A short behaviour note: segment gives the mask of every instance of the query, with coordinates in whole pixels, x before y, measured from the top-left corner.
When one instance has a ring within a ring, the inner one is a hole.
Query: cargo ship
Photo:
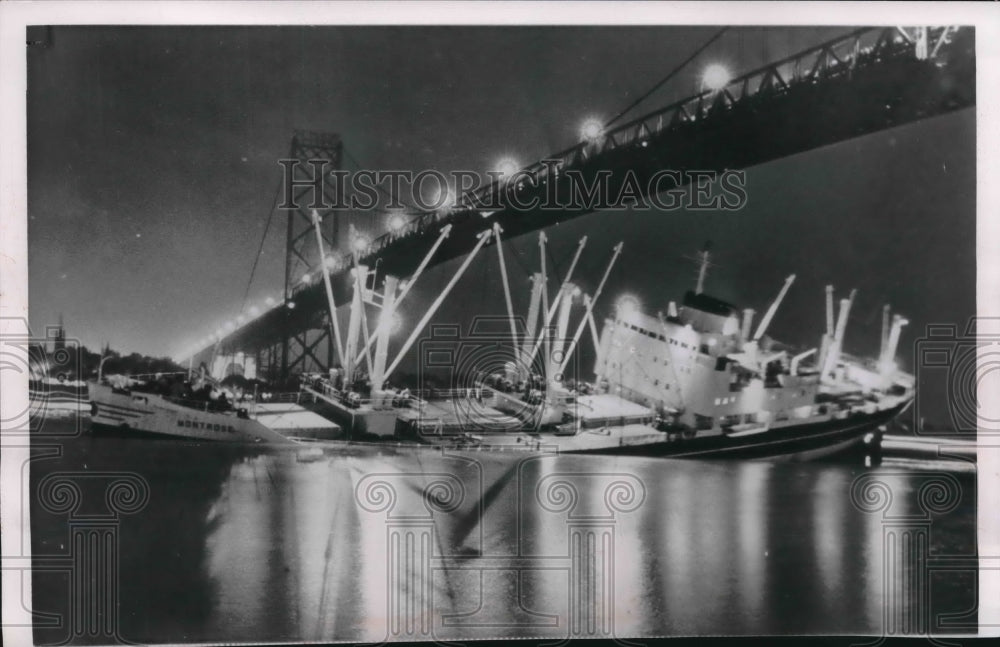
[[[644,314],[634,300],[621,299],[598,335],[591,313],[601,288],[590,298],[566,279],[543,320],[543,332],[536,337],[531,325],[538,313],[529,314],[529,329],[520,341],[485,336],[431,333],[423,352],[443,358],[442,365],[456,371],[446,388],[381,389],[365,392],[332,376],[306,376],[301,387],[325,407],[323,413],[362,436],[401,439],[452,449],[513,450],[688,457],[783,457],[806,459],[837,453],[867,441],[910,405],[914,396],[914,377],[898,369],[894,359],[905,318],[884,308],[881,348],[878,358],[859,358],[844,352],[844,340],[855,291],[841,300],[835,313],[832,286],[826,287],[826,328],[814,348],[795,350],[770,338],[766,333],[795,277],[790,275],[755,327],[752,309],[740,309],[703,291],[710,252],[702,250],[697,284],[664,313]],[[562,378],[583,330],[590,325],[596,354],[591,381]],[[571,307],[582,300],[588,307],[572,337],[567,327]],[[507,348],[509,361],[498,361],[496,349],[485,354],[486,363],[475,359],[481,347]]]
[[[826,326],[814,348],[793,349],[766,334],[796,276],[788,277],[757,323],[752,308],[743,309],[704,292],[710,249],[702,249],[696,286],[655,316],[642,311],[635,299],[620,298],[599,333],[593,311],[623,246],[619,242],[593,294],[586,294],[570,280],[587,238],[583,238],[552,302],[548,303],[544,265],[533,277],[527,318],[515,318],[503,265],[498,226],[484,233],[458,273],[423,314],[389,364],[388,324],[420,272],[402,287],[398,279],[386,275],[380,296],[372,287],[378,277],[355,256],[355,288],[345,346],[336,348],[344,363],[324,373],[299,375],[299,390],[278,402],[245,393],[216,401],[218,385],[204,370],[198,379],[199,398],[192,398],[193,374],[178,392],[136,383],[90,385],[94,428],[207,441],[270,443],[329,442],[334,449],[345,443],[394,443],[414,449],[623,454],[656,456],[744,458],[769,457],[813,458],[842,451],[880,436],[883,427],[910,405],[914,396],[914,376],[898,369],[894,360],[905,318],[884,308],[880,354],[875,358],[854,357],[843,350],[854,290],[834,308],[833,286],[826,287]],[[454,326],[431,325],[429,336],[423,330],[478,250],[491,241],[498,247],[508,312],[499,322],[510,334],[463,334]],[[390,385],[389,378],[412,349],[418,354],[419,383],[404,387]],[[595,358],[587,381],[571,365],[588,328]],[[365,303],[381,307],[380,322],[372,332],[366,329]],[[575,306],[585,306],[571,335],[569,326]],[[337,307],[328,289],[328,310],[335,323]],[[431,380],[435,368],[443,371],[444,379]]]

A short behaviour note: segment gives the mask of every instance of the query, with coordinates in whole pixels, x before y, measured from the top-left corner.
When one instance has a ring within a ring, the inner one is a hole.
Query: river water
[[[84,421],[80,436],[34,446],[30,475],[34,610],[39,614],[36,643],[339,640],[362,641],[522,637],[633,637],[657,635],[966,632],[975,625],[976,475],[919,463],[866,467],[858,460],[816,463],[735,462],[398,450],[394,447],[283,451],[90,436]],[[73,432],[74,421],[48,422],[47,431]]]

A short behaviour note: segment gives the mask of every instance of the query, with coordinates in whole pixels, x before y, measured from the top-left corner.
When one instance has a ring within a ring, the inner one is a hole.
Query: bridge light
[[[720,64],[712,64],[704,69],[702,76],[702,83],[703,89],[708,89],[712,91],[718,91],[723,89],[729,82],[731,78],[731,74],[727,68]]]
[[[401,212],[391,213],[387,221],[387,229],[393,233],[398,233],[406,226],[407,222],[405,217]]]
[[[600,137],[604,131],[604,127],[600,120],[593,118],[589,118],[582,123],[580,130],[580,134],[583,139],[588,141],[592,141]]]
[[[260,313],[260,309],[256,306],[251,306],[249,309],[249,313],[251,317],[256,318]]]
[[[265,299],[265,303],[268,307],[272,307],[275,303],[275,299],[274,298],[269,296]]]
[[[223,328],[227,331],[231,331],[235,329],[235,324],[233,320],[228,320],[225,324]]]
[[[430,206],[436,210],[448,211],[457,205],[457,199],[455,191],[449,187],[440,187],[435,191],[434,198]]]
[[[246,319],[246,317],[242,314],[237,317],[237,325],[241,325],[245,323]]]
[[[286,304],[287,308],[290,309],[294,309],[296,306],[295,302],[291,300],[289,300]]]
[[[636,296],[629,294],[622,295],[617,301],[616,306],[619,317],[626,317],[636,313],[640,310],[640,302]]]
[[[215,332],[213,337],[217,340],[224,336],[224,332],[222,328],[218,328]]]
[[[338,269],[339,263],[337,258],[328,255],[324,259],[323,265],[327,271],[334,271]]]
[[[304,284],[308,284],[311,282],[312,278],[310,274],[309,273],[305,273],[302,277],[301,282]]]
[[[365,236],[358,235],[353,241],[352,246],[355,252],[359,253],[363,252],[369,248],[370,242]]]
[[[500,173],[502,177],[507,177],[514,174],[521,168],[517,161],[510,157],[505,157],[498,161],[495,170]]]

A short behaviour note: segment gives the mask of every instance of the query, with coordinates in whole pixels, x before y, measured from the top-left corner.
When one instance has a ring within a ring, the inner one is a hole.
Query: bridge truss
[[[272,379],[307,370],[326,370],[333,362],[323,281],[295,281],[294,268],[304,267],[307,273],[326,272],[332,297],[339,304],[349,303],[354,285],[350,269],[358,264],[379,269],[383,276],[409,277],[436,244],[431,266],[466,254],[475,247],[483,232],[497,222],[508,239],[592,212],[588,209],[528,212],[508,208],[484,209],[515,190],[522,203],[543,197],[552,182],[567,190],[567,170],[576,170],[584,180],[609,172],[608,191],[614,196],[629,170],[642,184],[659,170],[714,170],[739,169],[975,105],[975,49],[973,29],[953,27],[881,28],[859,29],[735,78],[721,88],[707,90],[639,117],[524,168],[515,175],[530,182],[510,182],[506,177],[459,197],[453,208],[418,213],[401,229],[379,237],[360,249],[352,249],[321,259],[308,253],[309,201],[288,212],[285,301],[193,355],[199,363],[219,352],[254,354]],[[296,132],[292,145],[292,157],[306,163],[298,167],[303,181],[313,176],[309,160],[327,160],[327,169],[339,167],[343,147],[338,136]],[[327,242],[330,250],[338,249],[338,214],[329,211],[319,214],[328,225]],[[676,187],[665,181],[657,186],[662,192]],[[445,226],[450,230],[443,243],[438,239]]]

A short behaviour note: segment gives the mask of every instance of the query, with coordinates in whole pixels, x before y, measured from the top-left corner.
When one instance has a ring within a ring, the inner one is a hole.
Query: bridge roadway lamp
[[[495,170],[499,172],[504,177],[508,177],[517,172],[521,168],[517,161],[510,157],[505,157],[498,162]]]
[[[368,239],[364,236],[359,236],[354,239],[353,244],[352,244],[354,251],[359,253],[365,251],[369,247],[370,243]]]
[[[707,66],[703,72],[701,78],[702,92],[706,89],[716,92],[720,91],[728,84],[732,77],[730,71],[722,64],[715,63]]]
[[[433,204],[434,208],[440,210],[448,210],[454,208],[457,204],[457,197],[455,191],[449,187],[445,189],[437,191]]]
[[[389,215],[386,225],[388,230],[393,233],[398,233],[406,226],[406,220],[403,214],[396,212]]]
[[[582,124],[580,128],[580,134],[583,139],[587,141],[593,141],[599,138],[603,133],[604,129],[601,121],[595,118],[587,118]]]

